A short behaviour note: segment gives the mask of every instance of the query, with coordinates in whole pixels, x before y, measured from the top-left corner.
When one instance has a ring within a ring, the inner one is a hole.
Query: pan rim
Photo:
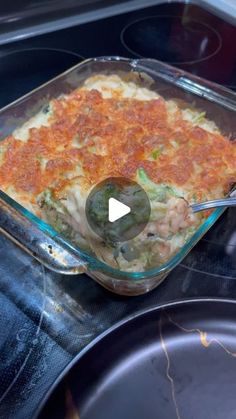
[[[54,381],[50,388],[41,400],[32,417],[32,419],[38,419],[44,408],[52,395],[58,386],[64,378],[81,359],[100,342],[112,333],[116,331],[123,326],[136,319],[144,315],[157,312],[171,308],[182,306],[186,306],[190,304],[209,303],[236,305],[236,300],[232,298],[208,297],[191,297],[193,298],[180,299],[176,299],[166,302],[158,304],[153,305],[147,308],[139,310],[131,315],[127,316],[113,325],[103,332],[96,337],[88,344],[69,362]]]

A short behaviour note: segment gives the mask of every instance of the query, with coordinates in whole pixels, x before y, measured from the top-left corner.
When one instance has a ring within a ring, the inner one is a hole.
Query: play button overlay
[[[110,222],[114,222],[131,212],[131,208],[114,198],[109,198],[108,211],[108,219]]]
[[[107,243],[122,242],[132,239],[142,232],[149,220],[151,210],[149,200],[147,194],[139,184],[129,179],[121,177],[110,177],[95,186],[91,191],[86,202],[86,215],[90,228]]]

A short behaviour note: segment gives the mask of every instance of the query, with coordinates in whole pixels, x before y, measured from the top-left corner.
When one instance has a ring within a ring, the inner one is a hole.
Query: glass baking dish
[[[119,57],[100,57],[86,60],[67,71],[4,108],[0,112],[0,140],[2,140],[43,108],[51,99],[70,92],[79,86],[90,76],[97,73],[110,74],[115,73],[124,74],[132,72],[139,73],[140,84],[146,84],[149,77],[154,81],[152,88],[162,95],[165,99],[176,98],[207,112],[207,117],[215,122],[223,133],[231,138],[236,138],[236,93],[215,84],[153,59],[127,59]],[[16,202],[2,191],[0,191],[0,230],[12,240],[49,268],[58,272],[69,274],[75,274],[86,273],[106,288],[116,293],[126,295],[137,295],[145,293],[156,287],[181,260],[189,253],[192,248],[214,223],[222,213],[223,209],[216,209],[198,229],[188,242],[166,263],[156,268],[143,272],[126,272],[113,268],[75,246],[60,235],[49,225],[35,216]]]

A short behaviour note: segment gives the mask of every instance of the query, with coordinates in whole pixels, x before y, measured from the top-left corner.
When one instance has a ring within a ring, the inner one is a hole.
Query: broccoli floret
[[[169,199],[168,198],[172,196],[177,197],[179,196],[175,189],[172,187],[168,185],[162,184],[157,184],[150,179],[143,168],[139,168],[137,171],[137,181],[144,189],[147,193],[150,199],[151,200],[155,200],[159,202],[165,202]]]

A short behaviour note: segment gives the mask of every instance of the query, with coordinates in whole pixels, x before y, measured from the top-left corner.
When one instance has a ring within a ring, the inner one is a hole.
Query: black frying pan
[[[68,69],[81,61],[81,57],[77,54],[70,51],[46,48],[38,48],[34,49],[28,49],[16,51],[0,57],[0,108],[15,100]]]
[[[210,300],[196,300],[174,303],[147,310],[120,323],[98,338],[77,357],[56,382],[50,394],[43,403],[38,419],[60,418],[73,419],[214,419],[236,419],[236,301]]]

